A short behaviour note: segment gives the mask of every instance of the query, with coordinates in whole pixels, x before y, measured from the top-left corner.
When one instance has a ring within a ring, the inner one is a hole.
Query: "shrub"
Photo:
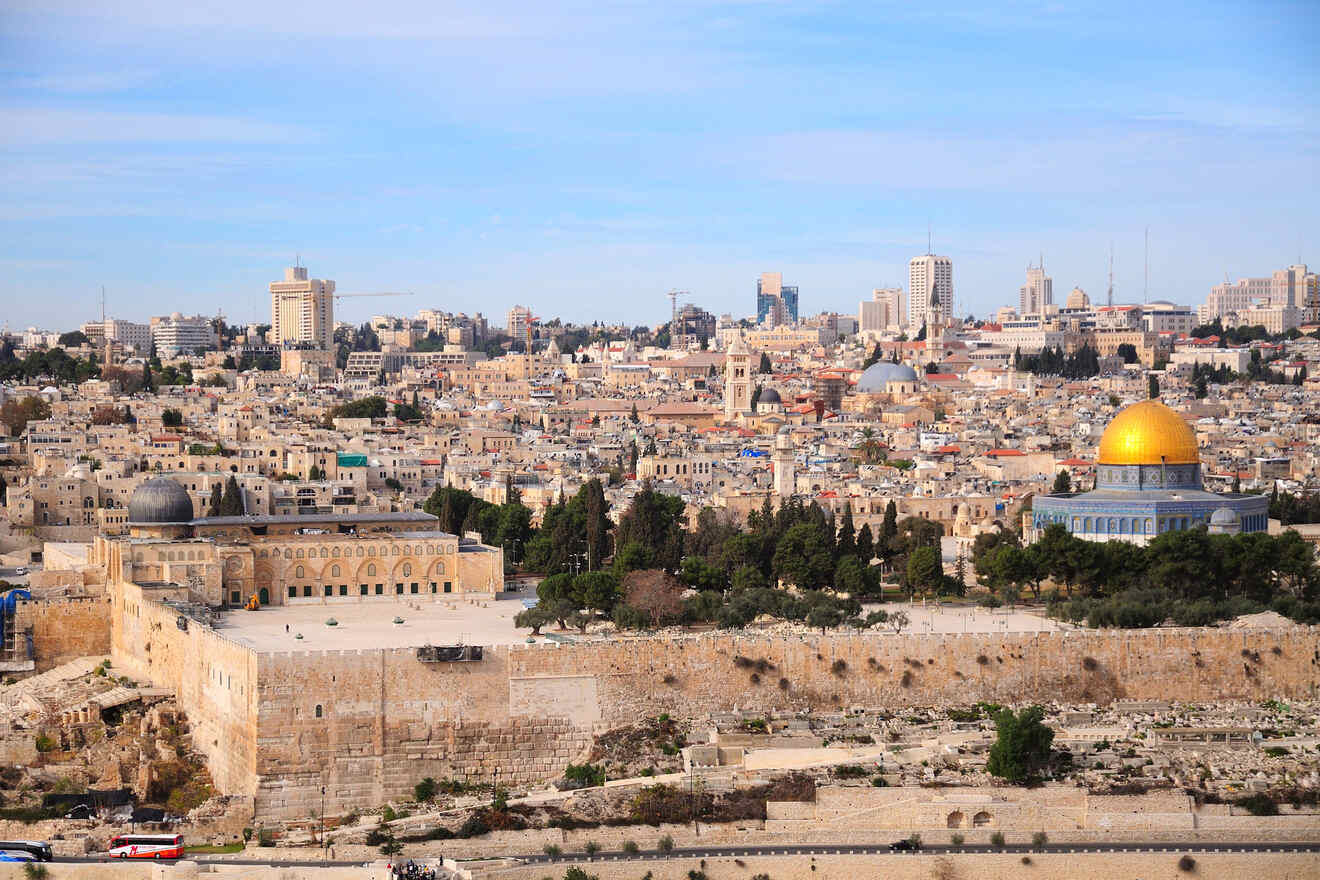
[[[878,775],[871,780],[871,785],[874,787],[887,787],[888,783],[884,776]]]
[[[636,841],[629,840],[622,843],[622,851],[627,854],[632,855],[638,853],[640,848]]]
[[[422,803],[430,801],[434,798],[437,792],[437,784],[433,777],[425,777],[414,786],[414,798],[417,802]]]
[[[846,662],[842,659],[836,659],[831,666],[831,672],[837,676],[841,676],[845,674],[848,667]]]
[[[1042,851],[1044,847],[1048,842],[1048,835],[1043,831],[1038,831],[1032,834],[1032,846],[1037,852]]]
[[[698,870],[689,870],[688,875],[687,874],[688,880],[707,880],[707,876],[704,871]]]
[[[382,822],[389,822],[393,821],[397,818],[397,814],[391,806],[387,804],[383,807],[381,817]]]
[[[474,812],[462,825],[458,833],[459,837],[466,838],[483,836],[491,830],[483,815],[479,812]]]
[[[962,846],[964,842],[965,838],[963,834],[954,832],[951,836],[951,845],[956,846]]]
[[[580,765],[569,764],[563,773],[567,780],[583,787],[591,787],[604,785],[605,779],[605,772],[604,767],[588,763]]]
[[[1177,864],[1179,870],[1188,873],[1195,871],[1196,861],[1192,856],[1184,854],[1179,860]]]
[[[790,688],[790,683],[787,678],[781,677],[778,681],[778,686],[780,690],[786,691]]]
[[[593,840],[587,842],[584,846],[584,851],[589,856],[593,856],[601,850],[601,845]]]
[[[845,779],[852,779],[863,778],[869,775],[870,771],[865,767],[858,765],[840,765],[834,767],[832,772],[836,778]]]
[[[572,866],[565,871],[564,880],[597,880],[596,876],[587,874],[585,870],[576,866]]]
[[[657,849],[661,852],[668,853],[673,851],[674,847],[674,842],[672,837],[666,834],[657,841]]]
[[[1271,816],[1278,815],[1278,806],[1272,799],[1265,795],[1259,793],[1237,799],[1234,803],[1238,806],[1244,808],[1253,816]]]
[[[254,831],[251,827],[245,827],[242,831],[242,835],[245,842],[249,841],[252,839]]]
[[[997,831],[990,834],[990,842],[992,846],[998,847],[1002,848],[1005,844],[1005,835],[1001,832]]]
[[[562,851],[561,847],[555,844],[546,844],[543,849],[545,855],[553,859],[557,859],[562,855]]]
[[[678,680],[675,676],[671,674],[665,674],[662,679],[662,683],[666,685],[672,685]]]
[[[1099,667],[1099,663],[1093,658],[1089,656],[1083,657],[1082,664],[1083,668],[1088,671],[1094,671]]]
[[[743,721],[743,728],[750,733],[768,733],[768,723],[763,719],[758,718],[756,719],[748,719]]]
[[[29,862],[24,863],[23,870],[24,877],[28,880],[46,880],[50,876],[49,871],[44,865]]]
[[[900,682],[901,686],[908,689],[912,683],[912,675],[910,671],[905,671],[902,676]]]
[[[1265,755],[1272,757],[1282,757],[1289,754],[1288,748],[1284,747],[1279,747],[1269,747],[1265,749]]]
[[[258,840],[258,846],[263,847],[272,847],[275,845],[273,832],[264,829],[257,832]]]
[[[1025,865],[1029,865],[1033,862],[1030,856],[1025,855],[1021,857],[1021,864]]]
[[[55,741],[50,737],[44,734],[38,734],[35,738],[35,747],[38,752],[43,753],[54,751],[56,745]]]

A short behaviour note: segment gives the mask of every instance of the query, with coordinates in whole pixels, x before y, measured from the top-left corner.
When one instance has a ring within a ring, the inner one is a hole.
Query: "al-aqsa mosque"
[[[1077,537],[1095,541],[1122,540],[1143,545],[1161,533],[1205,526],[1212,533],[1266,532],[1268,525],[1268,499],[1261,495],[1219,494],[1203,491],[1198,445],[1193,430],[1180,415],[1156,399],[1130,405],[1117,414],[1102,435],[1096,466],[1096,488],[1091,492],[1036,496],[1030,522],[1036,534],[1053,524],[1060,524]]]

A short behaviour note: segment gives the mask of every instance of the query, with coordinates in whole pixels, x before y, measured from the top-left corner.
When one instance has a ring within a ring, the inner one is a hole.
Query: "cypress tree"
[[[875,553],[874,548],[874,539],[869,524],[864,524],[858,532],[856,540],[856,552],[864,565],[869,564]]]
[[[212,485],[210,497],[207,510],[207,516],[220,516],[223,503],[223,489],[219,481]]]
[[[244,514],[244,503],[241,490],[235,476],[231,475],[226,482],[221,503],[221,515],[228,516],[240,516]]]
[[[854,554],[857,550],[853,519],[850,503],[846,503],[840,527],[837,534],[836,555],[840,557]]]

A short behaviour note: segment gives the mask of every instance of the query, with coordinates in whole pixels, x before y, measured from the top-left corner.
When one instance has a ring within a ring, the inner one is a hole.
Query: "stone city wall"
[[[136,585],[126,584],[115,592],[111,642],[113,662],[125,674],[172,690],[190,722],[193,747],[206,756],[215,786],[226,794],[252,794],[255,786],[256,735],[258,699],[256,654],[244,646],[158,602]]]
[[[17,602],[13,624],[18,633],[30,629],[32,633],[35,668],[38,673],[83,656],[105,655],[110,653],[110,604],[107,598]]]

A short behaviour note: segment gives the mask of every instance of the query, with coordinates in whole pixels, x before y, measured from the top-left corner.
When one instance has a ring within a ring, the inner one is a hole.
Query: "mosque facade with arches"
[[[1096,488],[1088,492],[1037,496],[1026,519],[1030,538],[1038,537],[1049,525],[1060,524],[1077,537],[1094,541],[1122,540],[1141,545],[1166,532],[1204,527],[1216,535],[1268,531],[1268,499],[1261,495],[1220,494],[1204,491],[1197,441],[1192,429],[1181,416],[1156,399],[1128,406],[1117,414],[1103,433],[1096,464]]]

